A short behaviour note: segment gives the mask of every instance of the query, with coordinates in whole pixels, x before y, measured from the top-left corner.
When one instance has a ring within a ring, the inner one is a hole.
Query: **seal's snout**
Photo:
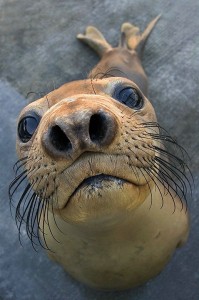
[[[99,151],[104,147],[110,145],[116,133],[116,123],[113,116],[108,112],[102,109],[97,110],[93,111],[88,109],[86,110],[82,110],[76,111],[71,114],[66,113],[59,116],[55,114],[49,125],[48,130],[44,134],[42,139],[42,143],[45,150],[49,155],[57,158],[70,156],[75,157],[86,151]]]

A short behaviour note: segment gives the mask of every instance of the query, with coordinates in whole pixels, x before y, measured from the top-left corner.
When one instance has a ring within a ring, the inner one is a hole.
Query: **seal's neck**
[[[94,78],[117,77],[124,77],[134,82],[140,88],[143,93],[147,96],[148,84],[147,76],[146,75],[137,52],[132,50],[131,51],[122,47],[117,47],[105,53],[102,57],[100,61],[89,74],[89,78]]]

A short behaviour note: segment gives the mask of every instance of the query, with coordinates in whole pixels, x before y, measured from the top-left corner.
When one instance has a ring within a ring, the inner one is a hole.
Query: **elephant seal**
[[[157,275],[164,267],[171,257],[176,248],[184,244],[187,239],[189,224],[186,200],[187,187],[190,182],[185,174],[185,162],[176,154],[183,150],[157,122],[154,109],[147,97],[147,78],[141,63],[141,57],[146,41],[159,18],[157,17],[150,23],[142,34],[137,27],[129,23],[124,23],[121,28],[121,37],[119,47],[113,48],[95,27],[88,27],[85,34],[81,34],[77,37],[94,49],[102,58],[86,79],[67,83],[43,97],[27,105],[22,111],[19,117],[17,139],[17,149],[19,160],[16,164],[16,177],[9,187],[11,203],[16,191],[25,183],[16,206],[16,218],[19,228],[25,223],[28,235],[34,247],[39,242],[46,250],[51,258],[63,266],[66,271],[78,280],[94,288],[106,290],[120,290],[137,286]],[[174,145],[176,149],[173,155],[168,148],[169,144]]]

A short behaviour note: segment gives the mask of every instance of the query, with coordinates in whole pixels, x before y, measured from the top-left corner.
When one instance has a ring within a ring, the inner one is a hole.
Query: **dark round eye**
[[[139,93],[134,88],[130,87],[126,87],[121,89],[121,88],[116,90],[113,96],[115,99],[126,105],[131,108],[138,110],[142,108],[143,104],[143,99]]]
[[[31,138],[33,135],[35,131],[38,126],[40,119],[40,115],[39,117],[36,113],[32,112],[33,113],[30,113],[26,116],[21,119],[18,125],[18,135],[20,139],[23,143],[27,143]]]

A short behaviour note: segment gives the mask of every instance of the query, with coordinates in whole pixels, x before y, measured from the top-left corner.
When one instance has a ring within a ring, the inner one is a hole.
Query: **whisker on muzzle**
[[[46,190],[40,192],[40,195],[33,190],[37,190],[41,180],[34,180],[30,183],[29,181],[35,170],[26,170],[27,162],[29,162],[31,159],[27,157],[20,159],[14,164],[15,176],[14,180],[10,183],[9,188],[10,210],[12,215],[13,215],[12,211],[15,210],[15,221],[18,229],[19,235],[19,241],[21,245],[22,243],[21,239],[23,226],[25,225],[25,229],[28,236],[35,251],[37,251],[37,246],[39,245],[43,248],[51,251],[47,245],[45,237],[44,226],[46,222],[48,228],[54,239],[55,238],[51,229],[50,224],[48,219],[49,203],[50,199],[46,195]],[[25,168],[20,173],[19,172],[20,168]],[[21,194],[19,195],[19,190],[21,190]]]

